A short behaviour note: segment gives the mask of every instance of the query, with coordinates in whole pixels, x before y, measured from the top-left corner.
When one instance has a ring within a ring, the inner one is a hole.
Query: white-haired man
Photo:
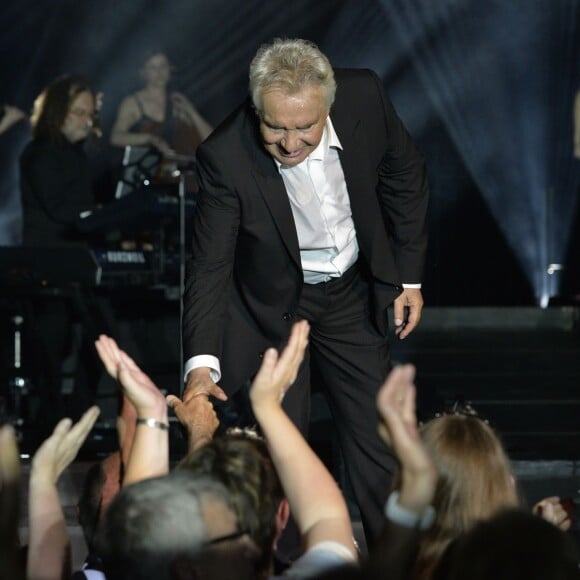
[[[353,491],[358,503],[368,541],[376,539],[383,524],[382,510],[394,461],[376,432],[375,395],[389,368],[387,306],[394,301],[396,334],[404,339],[419,322],[423,303],[420,286],[426,248],[426,217],[428,190],[423,160],[384,93],[377,75],[367,70],[333,70],[328,60],[313,43],[299,39],[277,40],[259,49],[250,67],[250,99],[224,121],[198,150],[200,192],[193,227],[192,257],[189,263],[184,300],[183,333],[187,381],[184,400],[204,393],[225,401],[221,416],[224,422],[242,411],[244,387],[259,367],[262,354],[270,345],[279,348],[286,341],[294,321],[306,318],[311,324],[310,345],[295,383],[284,400],[284,408],[303,433],[309,422],[310,361],[315,362],[323,379]]]

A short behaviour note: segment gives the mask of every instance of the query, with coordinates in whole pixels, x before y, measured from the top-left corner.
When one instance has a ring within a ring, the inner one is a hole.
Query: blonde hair
[[[441,416],[426,423],[421,429],[421,436],[436,465],[439,475],[433,504],[437,514],[436,522],[422,541],[414,571],[414,577],[423,579],[430,578],[445,549],[457,536],[469,530],[479,521],[489,518],[503,508],[518,505],[518,500],[508,458],[498,437],[489,425],[477,417],[459,414]]]
[[[265,442],[255,431],[249,429],[239,430],[228,429],[225,437],[216,438],[187,456],[178,465],[180,469],[193,471],[195,477],[204,476],[220,482],[228,488],[231,503],[236,514],[239,526],[247,530],[250,536],[261,551],[260,557],[257,561],[257,569],[265,577],[269,577],[273,560],[274,541],[277,533],[276,524],[276,516],[280,503],[284,497],[283,489]]]

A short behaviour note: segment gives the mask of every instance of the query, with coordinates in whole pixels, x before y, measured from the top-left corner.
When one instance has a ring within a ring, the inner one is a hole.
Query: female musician
[[[162,52],[157,51],[149,54],[139,72],[146,86],[125,98],[121,103],[111,132],[111,143],[116,146],[150,146],[156,148],[170,162],[176,157],[193,159],[197,146],[208,136],[212,129],[187,98],[180,92],[167,90],[171,77],[171,67],[168,57]],[[163,166],[161,178],[170,177],[172,169],[171,162]]]

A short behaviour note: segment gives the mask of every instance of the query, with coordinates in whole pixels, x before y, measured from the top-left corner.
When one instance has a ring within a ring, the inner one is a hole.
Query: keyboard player
[[[97,130],[94,123],[97,97],[87,81],[79,76],[63,76],[50,83],[35,101],[31,122],[33,139],[26,146],[20,158],[20,175],[23,216],[23,245],[58,244],[83,241],[84,237],[76,229],[75,224],[81,214],[93,209],[95,204],[91,184],[91,177],[88,159],[84,149],[85,141]]]
[[[23,246],[56,246],[87,243],[87,236],[74,227],[82,213],[91,211],[95,205],[92,190],[89,163],[84,148],[85,142],[98,131],[95,122],[97,96],[87,80],[79,76],[66,75],[58,78],[49,84],[36,99],[31,119],[32,139],[26,146],[20,157],[20,175],[23,218]],[[42,413],[38,420],[45,423],[40,431],[48,430],[63,416],[78,417],[94,400],[100,367],[97,362],[92,341],[98,332],[106,330],[98,321],[96,301],[90,290],[74,285],[47,295],[39,292],[31,299],[34,324],[29,326],[34,333],[33,342],[42,355],[34,366],[40,368],[38,380]],[[63,377],[65,372],[71,372],[74,378],[74,390],[70,398],[63,395]],[[74,359],[73,372],[63,369],[65,359],[69,360]],[[72,345],[79,342],[79,332],[81,349],[71,349]]]

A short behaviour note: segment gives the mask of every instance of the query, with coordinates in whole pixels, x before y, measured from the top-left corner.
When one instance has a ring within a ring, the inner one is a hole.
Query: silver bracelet
[[[135,421],[137,425],[145,425],[149,427],[156,428],[166,431],[170,430],[169,429],[169,424],[152,418],[139,418]]]

